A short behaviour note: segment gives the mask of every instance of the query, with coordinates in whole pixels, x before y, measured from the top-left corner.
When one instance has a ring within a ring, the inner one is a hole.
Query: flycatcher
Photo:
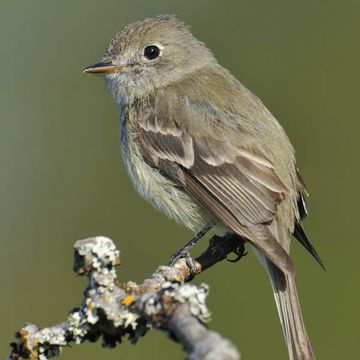
[[[197,234],[195,241],[213,226],[219,236],[235,234],[246,240],[253,248],[257,256],[268,272],[289,353],[290,359],[315,359],[304,325],[295,284],[293,263],[289,255],[291,235],[295,236],[322,266],[320,258],[305,235],[301,222],[307,213],[304,199],[306,191],[296,167],[293,148],[282,127],[258,98],[247,89],[225,69],[221,67],[205,44],[196,39],[185,24],[173,16],[158,16],[128,25],[112,39],[101,62],[86,68],[85,73],[105,73],[108,87],[120,108],[121,145],[124,162],[131,180],[140,195],[171,218],[191,229]]]

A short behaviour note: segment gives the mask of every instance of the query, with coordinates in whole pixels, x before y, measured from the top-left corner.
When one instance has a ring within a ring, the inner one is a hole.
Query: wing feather
[[[189,129],[183,121],[179,123],[171,116],[168,108],[163,112],[155,106],[153,113],[138,111],[137,118],[136,141],[143,157],[151,165],[161,170],[164,175],[170,178],[192,196],[221,221],[233,230],[250,241],[284,272],[293,273],[293,267],[290,257],[270,230],[269,226],[277,214],[277,208],[286,195],[288,190],[276,174],[274,165],[257,148],[254,144],[248,143],[243,145],[235,144],[230,141],[222,141],[210,136],[208,131],[199,132],[195,135]],[[177,105],[177,109],[182,107]]]

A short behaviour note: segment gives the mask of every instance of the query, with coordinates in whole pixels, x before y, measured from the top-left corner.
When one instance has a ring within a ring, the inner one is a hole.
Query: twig
[[[241,358],[238,352],[231,343],[215,332],[208,330],[205,323],[210,317],[205,301],[208,293],[208,286],[204,284],[197,286],[183,283],[193,277],[185,259],[180,259],[172,266],[159,266],[149,279],[138,285],[132,282],[122,284],[117,281],[115,267],[120,264],[120,254],[111,239],[104,237],[95,237],[75,242],[74,248],[74,271],[79,275],[87,275],[89,280],[81,305],[72,311],[65,322],[48,328],[40,329],[30,323],[16,333],[16,339],[11,345],[12,349],[8,360],[36,359],[43,360],[60,354],[62,348],[68,346],[73,342],[80,344],[85,341],[97,341],[101,336],[104,347],[114,347],[126,335],[134,344],[152,327],[168,332],[174,340],[182,344],[190,360],[233,360]],[[232,237],[222,239],[214,237],[206,251],[195,260],[196,273],[200,273],[226,257],[231,251],[241,255],[242,242]]]

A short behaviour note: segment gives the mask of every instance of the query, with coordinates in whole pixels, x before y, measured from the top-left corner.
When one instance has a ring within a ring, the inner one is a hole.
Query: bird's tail
[[[315,360],[315,355],[313,351],[305,328],[295,282],[295,279],[293,275],[286,275],[268,260],[260,251],[253,247],[255,253],[262,264],[265,268],[269,276],[280,320],[288,350],[290,360]]]
[[[314,360],[315,356],[308,337],[303,319],[297,292],[294,275],[286,275],[270,262],[266,259],[266,269],[270,278],[276,304],[289,354],[290,360]]]

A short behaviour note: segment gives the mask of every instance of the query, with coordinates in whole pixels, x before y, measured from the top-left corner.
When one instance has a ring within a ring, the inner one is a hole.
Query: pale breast
[[[125,119],[121,123],[120,129],[121,137],[121,146],[124,163],[130,178],[135,188],[140,195],[152,205],[172,219],[196,232],[203,228],[208,222],[206,212],[182,190],[175,186],[175,184],[165,177],[157,170],[148,165],[143,159],[131,135],[132,127]]]

